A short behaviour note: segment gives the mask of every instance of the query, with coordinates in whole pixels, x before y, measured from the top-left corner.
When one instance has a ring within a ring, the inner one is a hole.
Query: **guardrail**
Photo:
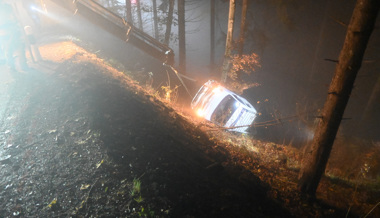
[[[74,9],[76,14],[78,14],[84,17],[91,22],[124,41],[129,43],[135,46],[146,53],[163,62],[164,64],[172,66],[174,65],[174,53],[172,49],[166,45],[160,42],[146,33],[140,30],[131,24],[125,21],[123,18],[104,7],[98,3],[92,0],[76,0],[68,2],[64,0],[52,0],[56,3],[64,7],[69,7]]]

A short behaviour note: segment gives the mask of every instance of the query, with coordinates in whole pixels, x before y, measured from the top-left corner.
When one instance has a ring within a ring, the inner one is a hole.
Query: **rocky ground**
[[[340,208],[324,202],[310,202],[303,198],[295,191],[297,170],[292,169],[290,159],[285,154],[297,156],[281,146],[270,143],[257,143],[246,136],[210,131],[211,124],[194,120],[183,111],[178,111],[125,75],[106,64],[101,59],[70,42],[61,42],[42,47],[41,52],[45,61],[32,65],[31,70],[13,76],[2,66],[0,122],[0,217],[264,217],[345,216],[348,208]],[[266,163],[260,160],[258,152],[274,155]],[[245,147],[234,147],[234,142],[250,145]],[[348,214],[355,217],[359,210]],[[376,195],[370,202],[376,202]]]

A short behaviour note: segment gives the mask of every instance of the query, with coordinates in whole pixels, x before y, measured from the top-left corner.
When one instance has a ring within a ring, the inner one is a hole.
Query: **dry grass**
[[[44,45],[39,48],[41,55],[44,60],[48,60],[53,62],[60,63],[70,59],[79,53],[86,53],[86,51],[82,48],[78,46],[76,46],[73,42],[69,41],[64,41],[66,42],[59,42],[51,44]]]
[[[375,183],[379,184],[380,180],[380,145],[377,143],[369,142],[362,139],[354,138],[356,139],[338,138],[334,145],[328,164],[326,171],[326,175],[333,178],[338,178],[353,184],[361,183],[366,185],[367,184]]]

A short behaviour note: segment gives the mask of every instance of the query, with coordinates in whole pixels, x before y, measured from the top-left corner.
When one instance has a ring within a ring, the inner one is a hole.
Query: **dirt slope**
[[[323,177],[318,194],[319,201],[309,201],[301,196],[296,189],[299,160],[299,152],[283,146],[217,131],[210,123],[197,121],[177,112],[166,103],[160,102],[153,91],[148,92],[125,75],[109,66],[100,59],[69,41],[56,43],[50,43],[40,48],[42,55],[46,61],[37,64],[28,72],[23,72],[12,78],[5,66],[1,66],[0,101],[0,217],[236,217],[346,217],[358,217],[357,213],[377,217],[376,205],[380,193],[357,189],[351,185],[340,184]],[[351,209],[353,194],[357,197]]]
[[[39,64],[34,69],[7,83],[6,93],[1,93],[8,102],[2,104],[0,134],[1,142],[0,217],[18,216],[23,217],[131,217],[260,217],[265,216],[278,217],[291,216],[288,212],[275,202],[267,197],[268,188],[256,176],[230,161],[226,152],[219,148],[213,149],[214,144],[196,127],[190,124],[182,117],[147,93],[122,75],[102,63],[90,54],[80,50],[68,60],[56,60]]]

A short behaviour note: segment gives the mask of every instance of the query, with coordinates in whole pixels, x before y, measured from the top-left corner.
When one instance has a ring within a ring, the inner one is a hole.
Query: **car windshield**
[[[230,118],[232,115],[235,109],[235,105],[236,101],[231,95],[227,95],[220,103],[215,110],[211,117],[211,121],[222,126],[224,126]]]
[[[209,87],[203,87],[201,91],[198,98],[199,99],[196,103],[197,107],[202,108],[204,108],[207,104],[208,106],[210,98],[213,94],[212,89]]]

